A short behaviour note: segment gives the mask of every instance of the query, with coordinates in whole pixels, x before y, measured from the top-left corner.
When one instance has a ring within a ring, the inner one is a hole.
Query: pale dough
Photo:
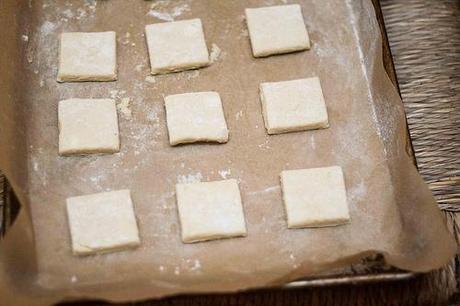
[[[77,81],[112,81],[117,79],[116,44],[116,32],[99,32],[83,33],[79,32],[65,33],[61,34],[59,61],[59,70],[57,78],[58,82]]]
[[[200,19],[187,20],[153,24],[146,26],[146,36],[151,67],[151,74],[159,74],[198,68],[209,65],[210,63],[209,55],[204,35],[202,24]]]
[[[189,243],[208,240],[241,236],[246,236],[246,228],[244,216],[238,184],[235,179],[218,181],[183,184],[176,184],[177,203],[182,233],[182,239],[184,243]]]
[[[250,8],[246,9],[246,18],[254,57],[261,57],[276,54],[280,54],[309,49],[310,47],[310,42],[302,14],[300,5],[296,4],[288,5],[254,8]]]
[[[77,255],[87,255],[97,253],[115,251],[134,247],[140,244],[138,229],[129,190],[114,191],[68,198],[67,201],[67,211],[71,236],[73,253]]]
[[[103,153],[111,153],[118,152],[120,147],[118,123],[117,113],[115,101],[111,99],[68,99],[59,102],[58,110],[59,132],[59,154],[63,155],[76,154]]]
[[[281,180],[284,204],[287,217],[288,228],[318,227],[340,225],[346,223],[350,220],[346,196],[345,184],[341,167],[337,166],[328,167],[283,171],[281,174]]]
[[[319,79],[320,78],[314,77],[312,78],[260,84],[260,94],[262,105],[264,120],[268,134],[275,134],[298,131],[329,127],[327,111]]]
[[[165,104],[170,144],[173,145],[203,141],[224,143],[228,141],[228,131],[220,97],[218,93],[214,92],[195,92],[175,95],[165,96]]]

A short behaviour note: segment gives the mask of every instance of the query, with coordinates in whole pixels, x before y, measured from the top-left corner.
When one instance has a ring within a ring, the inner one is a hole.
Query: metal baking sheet
[[[259,59],[252,58],[244,20],[244,8],[280,4],[284,1],[98,1],[64,2],[42,0],[27,2],[4,1],[2,11],[22,13],[0,16],[3,23],[17,26],[6,34],[6,45],[1,64],[6,68],[1,83],[3,101],[0,125],[3,138],[0,144],[0,165],[12,183],[23,209],[2,243],[0,263],[4,266],[0,290],[7,288],[7,298],[31,298],[38,303],[50,299],[91,297],[119,301],[166,296],[170,294],[231,291],[276,285],[340,268],[375,253],[383,254],[388,264],[413,271],[424,271],[440,266],[455,253],[455,246],[444,225],[431,195],[418,174],[406,149],[407,134],[401,100],[383,69],[380,34],[371,1],[300,1],[313,45],[310,51]],[[66,197],[122,188],[131,188],[143,244],[137,250],[80,258],[72,255],[64,205]],[[175,203],[174,186],[177,182],[218,180],[225,178],[239,179],[249,233],[248,237],[187,245],[181,244]],[[286,230],[278,176],[281,170],[324,166],[338,163],[344,170],[352,221],[347,226],[309,230]],[[57,152],[57,101],[73,97],[112,97],[119,101],[130,98],[129,106],[120,107],[119,117],[122,147],[120,154],[82,157],[58,157]],[[317,75],[321,79],[332,127],[324,130],[268,136],[264,130],[258,95],[259,82],[293,79]],[[231,139],[226,145],[190,145],[171,148],[168,144],[163,105],[163,95],[213,89],[221,94]],[[150,77],[143,31],[145,24],[195,17],[202,19],[213,63],[210,67],[194,71]],[[118,82],[57,84],[56,77],[59,33],[66,31],[107,31],[117,31],[119,75]],[[20,264],[25,273],[11,273]]]

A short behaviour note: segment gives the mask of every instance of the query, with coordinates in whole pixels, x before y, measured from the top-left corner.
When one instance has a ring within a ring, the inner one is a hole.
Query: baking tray
[[[416,277],[415,273],[406,272],[387,266],[384,262],[381,256],[373,256],[375,257],[365,259],[361,263],[353,265],[345,269],[337,271],[333,271],[310,278],[300,280],[289,283],[282,287],[286,289],[345,284],[355,284],[385,281],[394,281]],[[0,197],[0,209],[1,232],[3,235],[13,221],[19,210],[19,204],[11,188],[5,178],[0,173]],[[385,68],[391,80],[399,89],[392,59],[382,15],[379,0],[373,0],[375,10],[383,38],[383,56]],[[412,147],[410,137],[407,137],[408,143],[408,148]],[[414,164],[416,164],[415,158],[413,158]]]

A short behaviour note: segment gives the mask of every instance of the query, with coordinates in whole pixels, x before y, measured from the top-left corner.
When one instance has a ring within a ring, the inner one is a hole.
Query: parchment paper
[[[0,244],[0,305],[43,304],[71,298],[100,298],[115,301],[155,298],[182,293],[219,292],[278,285],[352,263],[369,254],[382,253],[389,264],[413,271],[427,271],[441,266],[455,254],[455,245],[428,189],[417,172],[406,149],[408,145],[403,107],[399,97],[384,71],[381,52],[381,36],[371,2],[366,0],[230,1],[208,0],[146,1],[137,0],[83,1],[23,1],[5,0],[0,3],[0,31],[2,35],[0,113],[0,166],[11,182],[22,204],[21,214]],[[141,247],[135,250],[87,257],[72,256],[64,199],[73,196],[124,188],[131,189],[142,242]],[[174,189],[176,182],[217,180],[225,178],[238,178],[248,229],[248,237],[191,244],[181,243]],[[343,167],[351,216],[351,224],[339,227],[287,230],[278,176],[281,170],[339,165]],[[57,103],[60,99],[114,97],[120,105],[119,116],[122,151],[118,154],[81,157],[58,157]],[[320,76],[329,114],[330,129],[268,136],[264,128],[258,92],[258,83],[309,77]],[[213,63],[210,67],[194,71],[150,77],[144,31],[145,24],[198,17],[202,19]],[[231,139],[226,145],[198,144],[169,147],[163,103],[163,95],[210,90],[220,92]],[[119,78],[117,82],[56,83],[59,33],[67,31],[103,31],[117,31]],[[309,51],[258,59],[252,57],[244,16],[244,8],[286,3],[301,3],[312,46]]]

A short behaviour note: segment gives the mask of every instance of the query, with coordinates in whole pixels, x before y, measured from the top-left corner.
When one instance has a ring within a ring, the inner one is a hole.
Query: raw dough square
[[[291,5],[286,5],[246,9],[246,18],[254,57],[262,57],[276,54],[280,54],[309,49],[310,45],[309,37],[304,22],[300,5],[295,4]]]
[[[134,247],[140,244],[138,229],[129,190],[114,191],[68,198],[67,201],[67,211],[71,236],[73,253],[77,255],[83,255],[120,250]]]
[[[165,104],[170,144],[175,145],[183,143],[190,143],[203,141],[224,143],[228,141],[228,131],[219,94],[216,92],[197,92],[195,93],[188,93],[169,96],[165,97]]]
[[[182,239],[184,243],[189,243],[201,241],[242,236],[246,236],[246,228],[244,216],[238,184],[235,179],[218,181],[183,184],[176,184],[177,201],[182,233]]]
[[[193,69],[206,66],[210,63],[208,50],[206,44],[202,24],[200,19],[187,20],[171,22],[152,24],[146,26],[146,35],[151,67],[151,74],[159,74]]]
[[[84,33],[80,32],[64,33],[61,34],[59,61],[59,70],[57,80],[60,82],[85,81],[112,81],[117,79],[116,46],[116,32],[100,32]]]
[[[278,134],[282,133],[322,128],[329,127],[327,111],[319,79],[320,78],[314,77],[312,78],[295,80],[260,84],[260,95],[262,104],[264,120],[268,134]]]
[[[340,225],[346,223],[350,220],[346,196],[345,184],[341,167],[337,166],[328,167],[296,170],[283,171],[281,174],[281,181],[285,208],[287,215],[288,228],[320,227]]]
[[[59,154],[63,155],[78,154],[101,153],[111,153],[118,152],[120,147],[119,138],[118,121],[115,101],[111,99],[70,99],[60,101],[58,109],[59,131]]]

